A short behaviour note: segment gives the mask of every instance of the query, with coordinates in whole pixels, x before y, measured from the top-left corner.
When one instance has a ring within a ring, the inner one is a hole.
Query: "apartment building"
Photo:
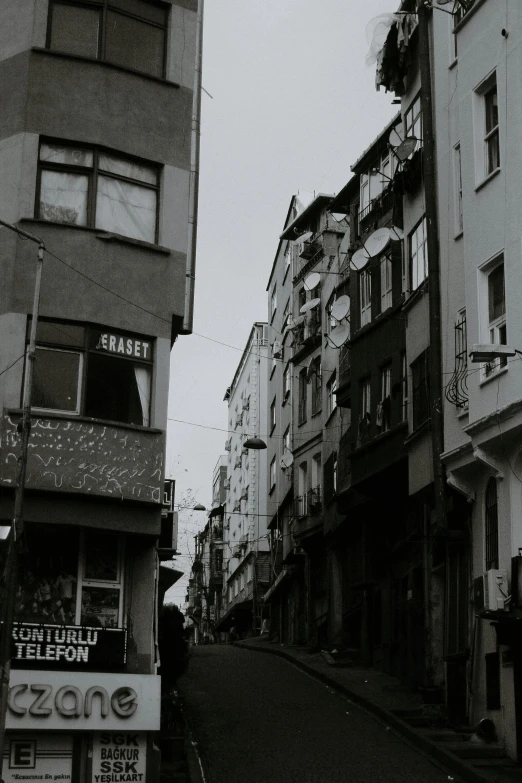
[[[256,322],[253,326],[232,382],[225,395],[228,408],[228,437],[225,447],[228,454],[226,497],[223,532],[223,591],[222,614],[214,629],[219,632],[227,632],[233,629],[236,634],[243,636],[255,634],[261,628],[261,597],[269,583],[269,546],[267,538],[267,496],[265,490],[267,479],[267,449],[248,448],[248,440],[255,437],[265,440],[268,426],[267,379],[270,365],[267,322]]]
[[[95,0],[86,4],[72,0],[4,1],[0,10],[0,91],[3,110],[0,122],[0,218],[40,238],[45,245],[32,396],[32,412],[24,507],[25,532],[16,599],[10,701],[2,779],[16,781],[26,768],[35,776],[84,781],[113,770],[102,751],[114,745],[116,733],[132,732],[137,750],[134,771],[148,781],[159,780],[159,759],[153,736],[160,720],[160,684],[157,672],[157,543],[162,531],[163,482],[170,352],[177,335],[191,330],[195,234],[188,231],[189,213],[194,225],[197,139],[193,131],[199,111],[198,55],[201,43],[202,4],[196,1]],[[3,527],[10,527],[20,451],[20,422],[36,265],[36,245],[9,230],[1,230],[0,245],[3,284],[0,302],[0,402],[1,406],[0,509]],[[52,693],[52,704],[37,715],[32,708],[31,686]],[[161,549],[166,551],[164,519]]]

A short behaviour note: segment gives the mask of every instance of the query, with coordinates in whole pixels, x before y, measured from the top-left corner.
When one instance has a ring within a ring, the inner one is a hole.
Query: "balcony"
[[[163,485],[165,434],[161,431],[131,425],[113,424],[83,417],[69,417],[53,414],[44,416],[33,416],[29,443],[26,482],[26,489],[81,494],[161,505],[163,498]],[[22,416],[18,410],[5,413],[0,423],[0,434],[2,446],[2,457],[0,463],[0,487],[12,488],[16,485],[21,436],[17,429]]]
[[[292,530],[296,544],[301,544],[303,539],[315,534],[321,530],[323,522],[322,513],[321,487],[318,486],[295,498],[294,503],[294,522]]]

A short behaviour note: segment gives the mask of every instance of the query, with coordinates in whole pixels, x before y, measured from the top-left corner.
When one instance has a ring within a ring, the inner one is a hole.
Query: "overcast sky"
[[[393,95],[375,91],[375,66],[366,66],[366,25],[375,15],[396,10],[398,0],[206,0],[204,26],[203,87],[202,110],[201,167],[194,335],[179,338],[172,352],[169,418],[192,422],[193,426],[169,420],[166,475],[177,480],[176,502],[190,489],[198,501],[211,508],[212,471],[226,441],[227,407],[222,397],[230,384],[253,322],[267,320],[266,286],[291,196],[298,193],[306,204],[316,192],[337,193],[351,176],[350,167],[398,110],[392,103]],[[206,524],[204,512],[181,512],[176,567],[187,575],[167,592],[166,601],[183,604],[195,533]]]

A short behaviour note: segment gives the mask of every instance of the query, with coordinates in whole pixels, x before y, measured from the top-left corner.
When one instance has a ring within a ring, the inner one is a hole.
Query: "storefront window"
[[[20,622],[44,624],[79,625],[94,627],[117,628],[122,626],[123,572],[123,539],[120,535],[94,530],[85,531],[66,526],[31,525],[26,525],[27,552],[21,556],[20,571],[20,581],[17,593],[16,620]]]

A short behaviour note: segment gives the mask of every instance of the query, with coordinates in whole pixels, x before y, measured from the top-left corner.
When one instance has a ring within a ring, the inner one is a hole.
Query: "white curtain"
[[[40,218],[47,220],[78,225],[87,225],[87,202],[88,180],[87,176],[57,171],[43,170],[41,174],[40,203]]]
[[[136,239],[154,243],[155,239],[156,219],[156,191],[149,188],[104,176],[100,174],[98,178],[98,185],[96,215],[96,227],[102,229]]]
[[[135,366],[134,369],[137,387],[139,394],[143,417],[143,426],[150,426],[150,403],[151,381],[151,373],[149,368],[139,366]]]

